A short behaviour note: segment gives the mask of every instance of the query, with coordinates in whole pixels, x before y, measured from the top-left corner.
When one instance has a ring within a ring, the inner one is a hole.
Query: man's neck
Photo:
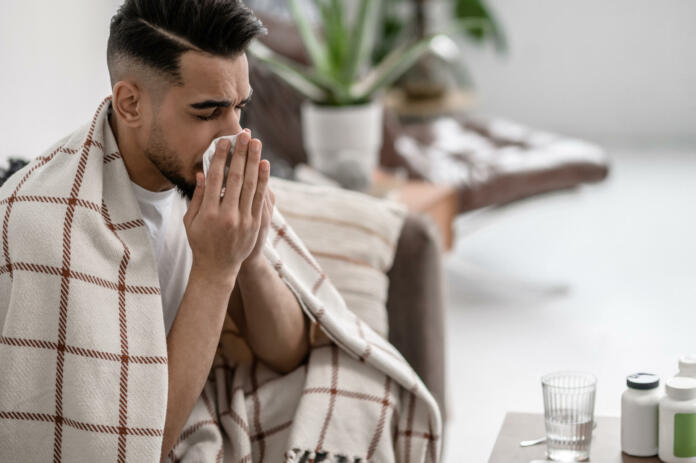
[[[174,187],[159,171],[156,167],[139,147],[135,140],[125,128],[120,127],[118,118],[110,109],[108,117],[109,123],[115,139],[130,178],[132,182],[145,189],[151,191],[163,191],[168,190]]]

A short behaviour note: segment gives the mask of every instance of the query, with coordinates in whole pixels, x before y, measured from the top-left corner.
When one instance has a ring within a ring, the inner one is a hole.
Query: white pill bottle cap
[[[687,376],[696,378],[696,354],[690,354],[679,357],[679,370],[680,376]]]
[[[682,401],[696,399],[696,379],[687,377],[673,377],[666,382],[665,390],[668,396],[673,399]]]

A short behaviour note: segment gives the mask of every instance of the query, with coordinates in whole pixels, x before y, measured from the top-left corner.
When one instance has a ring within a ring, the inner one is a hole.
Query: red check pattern
[[[298,296],[308,316],[317,322],[333,343],[312,348],[307,366],[281,377],[259,363],[227,365],[222,357],[217,358],[214,383],[226,387],[217,387],[221,426],[235,446],[225,456],[225,461],[272,462],[284,454],[286,462],[313,461],[435,462],[439,460],[441,423],[438,410],[432,397],[398,351],[348,309],[343,299],[299,237],[276,210],[265,254],[279,274]]]
[[[396,247],[407,212],[406,208],[399,203],[381,200],[341,189],[309,185],[273,178],[270,185],[276,195],[276,207],[302,241],[311,255],[317,260],[324,276],[312,288],[315,292],[327,277],[340,293],[348,307],[364,322],[383,337],[388,339],[388,320],[386,306],[389,283],[387,275],[392,266]]]
[[[111,206],[123,198],[92,195],[95,190],[107,190],[102,178],[109,176],[129,181],[123,164],[107,166],[120,157],[115,143],[104,143],[105,110],[110,100],[104,100],[87,130],[73,135],[14,175],[0,190],[0,216],[2,220],[2,257],[0,263],[0,321],[4,322],[0,341],[0,366],[5,374],[0,387],[0,461],[69,461],[104,458],[121,462],[158,457],[161,444],[164,413],[160,404],[140,410],[131,408],[141,404],[131,386],[134,382],[145,383],[143,377],[136,381],[131,376],[135,367],[137,376],[159,376],[146,397],[166,391],[166,347],[162,328],[160,343],[131,345],[128,323],[142,320],[128,320],[133,311],[147,310],[150,323],[161,318],[157,279],[138,278],[139,273],[150,273],[140,257],[134,270],[132,263],[132,249],[140,249],[145,232],[143,220],[135,213],[112,221]],[[106,304],[108,300],[115,315],[111,338],[117,340],[113,350],[85,343],[85,336],[75,336],[80,319],[91,306]],[[83,236],[78,227],[110,237],[113,266],[98,268],[84,263],[92,257],[82,248],[91,244],[77,240]],[[97,380],[77,388],[75,384],[75,368],[93,373]],[[86,386],[103,384],[110,392],[111,403],[100,402],[100,391]],[[96,297],[90,301],[75,301],[80,295],[88,293]],[[54,314],[52,327],[41,313]],[[62,190],[63,194],[46,193]],[[40,410],[31,409],[35,402]]]
[[[0,367],[6,374],[0,385],[0,461],[156,461],[159,457],[166,405],[167,379],[166,343],[157,275],[145,229],[105,113],[109,99],[102,102],[89,128],[71,136],[16,174],[0,190],[3,256],[0,265]],[[441,423],[437,404],[396,349],[354,314],[295,232],[276,210],[264,254],[297,296],[307,314],[334,343],[312,349],[307,365],[281,377],[260,363],[233,365],[219,355],[209,379],[167,461],[188,461],[193,455],[206,461],[313,461],[436,462],[439,458]]]

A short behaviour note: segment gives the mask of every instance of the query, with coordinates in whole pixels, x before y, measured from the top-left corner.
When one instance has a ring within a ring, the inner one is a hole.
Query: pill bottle
[[[621,443],[622,451],[628,455],[642,457],[654,456],[658,454],[658,410],[660,400],[663,394],[660,387],[660,381],[657,375],[646,373],[637,373],[628,376],[626,380],[627,388],[621,398]]]
[[[685,377],[689,377],[696,378],[696,354],[689,354],[683,356],[679,358],[679,372],[676,376]]]
[[[687,377],[675,377],[668,380],[665,385],[665,394],[660,401],[659,410],[659,458],[666,463],[696,463],[696,379]]]

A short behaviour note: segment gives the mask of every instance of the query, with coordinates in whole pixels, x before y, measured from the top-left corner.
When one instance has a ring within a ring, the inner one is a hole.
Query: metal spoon
[[[532,440],[528,440],[522,441],[519,443],[520,447],[528,447],[537,445],[545,442],[546,441],[546,437],[544,435],[544,437]],[[596,428],[597,424],[596,420],[593,424],[593,430]]]
[[[519,443],[520,447],[528,447],[537,445],[545,442],[546,441],[546,437],[542,437],[534,440],[526,440],[522,441]]]

